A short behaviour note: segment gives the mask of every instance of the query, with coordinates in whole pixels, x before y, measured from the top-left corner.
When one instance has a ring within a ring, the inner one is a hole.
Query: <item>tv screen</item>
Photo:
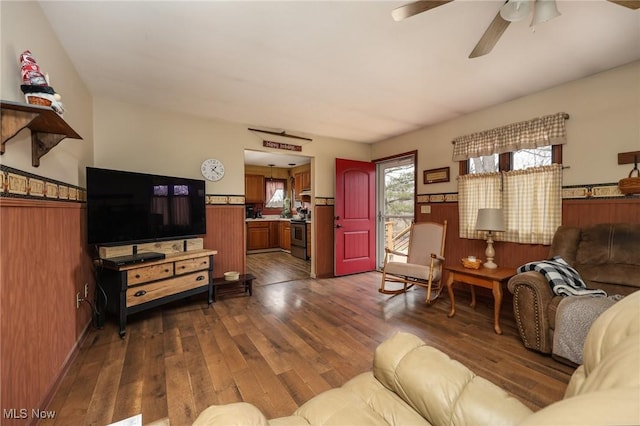
[[[112,245],[184,238],[206,234],[205,197],[205,182],[201,180],[87,167],[86,171],[87,187],[88,244]]]

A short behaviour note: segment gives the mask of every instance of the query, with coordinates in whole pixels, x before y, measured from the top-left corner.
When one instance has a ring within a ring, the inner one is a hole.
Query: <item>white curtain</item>
[[[504,172],[503,206],[505,217],[506,232],[498,233],[502,240],[528,244],[551,244],[554,233],[562,221],[562,165],[554,164],[549,166],[530,168],[523,170]]]
[[[506,231],[494,233],[494,240],[531,244],[550,244],[554,234],[562,219],[562,166],[557,164],[517,171],[463,175],[458,178],[459,232],[460,238],[483,239],[485,234],[475,230],[478,208],[502,208],[504,212]]]
[[[460,237],[473,239],[484,238],[485,233],[480,231],[475,230],[478,209],[483,208],[502,208],[501,173],[495,173],[473,174],[462,175],[458,179],[459,232]]]

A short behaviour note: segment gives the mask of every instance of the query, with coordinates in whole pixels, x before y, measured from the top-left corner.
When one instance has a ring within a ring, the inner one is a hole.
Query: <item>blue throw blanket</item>
[[[544,275],[548,281],[554,294],[562,296],[587,295],[602,296],[606,297],[607,293],[603,290],[599,289],[587,289],[586,283],[582,280],[578,272],[573,268],[560,256],[556,256],[551,259],[547,260],[531,262],[521,266],[517,270],[518,273],[529,271],[536,271]]]

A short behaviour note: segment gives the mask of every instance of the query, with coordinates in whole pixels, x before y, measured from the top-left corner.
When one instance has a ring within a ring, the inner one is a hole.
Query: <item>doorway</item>
[[[410,226],[415,217],[416,177],[415,169],[416,153],[412,153],[390,159],[381,160],[376,163],[377,195],[376,199],[377,215],[377,232],[376,247],[378,268],[382,269],[385,253],[385,247],[407,254]],[[398,255],[394,261],[405,261],[406,257]]]
[[[304,206],[293,196],[293,184],[290,180],[293,171],[305,165],[309,168],[312,163],[313,158],[304,156],[266,152],[255,150],[244,150],[245,184],[247,180],[247,175],[264,175],[260,180],[265,182],[265,187],[262,195],[267,199],[267,190],[266,183],[279,180],[286,181],[285,192],[280,199],[280,206],[271,206],[266,201],[258,206],[261,210],[261,221],[274,222],[274,226],[269,225],[268,249],[261,247],[257,250],[253,250],[247,243],[247,254],[245,251],[245,261],[247,272],[256,276],[255,285],[265,285],[309,278],[312,273],[312,260],[298,258],[292,255],[289,244],[283,243],[272,244],[272,233],[277,233],[276,241],[289,241],[290,225],[283,226],[278,222],[290,220],[291,216],[281,217],[284,213],[284,198],[288,199],[289,207],[291,212],[297,212]]]

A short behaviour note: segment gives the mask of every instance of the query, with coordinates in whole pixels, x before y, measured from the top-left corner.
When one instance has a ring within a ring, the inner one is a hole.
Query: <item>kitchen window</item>
[[[286,182],[286,180],[272,179],[265,182],[265,199],[267,201],[264,208],[271,209],[283,209],[284,205]]]

